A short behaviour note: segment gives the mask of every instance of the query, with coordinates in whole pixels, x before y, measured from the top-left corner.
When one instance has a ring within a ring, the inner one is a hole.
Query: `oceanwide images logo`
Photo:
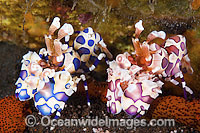
[[[137,127],[142,126],[140,127],[153,126],[175,126],[175,120],[173,119],[151,119],[148,123],[146,119],[110,119],[107,115],[104,119],[96,117],[94,118],[88,118],[82,119],[84,118],[78,119],[50,119],[50,117],[48,116],[43,116],[40,121],[37,122],[35,116],[33,115],[28,115],[25,120],[26,125],[30,127],[32,127],[36,125],[37,124],[43,124],[41,125],[45,127],[49,126],[53,126],[53,127],[57,126],[61,127],[62,126],[70,127],[74,126],[87,127],[112,127],[110,126],[117,127],[125,127],[128,129],[133,129],[133,127]]]

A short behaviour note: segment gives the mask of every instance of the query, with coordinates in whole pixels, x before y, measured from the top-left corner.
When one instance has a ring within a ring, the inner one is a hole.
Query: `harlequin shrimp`
[[[161,88],[163,84],[158,78],[154,76],[154,75],[142,70],[143,68],[138,66],[132,57],[127,53],[123,53],[125,54],[120,54],[115,58],[117,59],[110,62],[109,61],[108,76],[108,82],[109,86],[107,92],[106,99],[107,97],[107,106],[108,112],[110,112],[113,114],[117,114],[121,112],[121,110],[124,110],[127,114],[132,116],[135,115],[138,117],[144,114],[146,110],[148,110],[150,104],[153,100],[154,99],[159,96],[159,93],[162,93]]]
[[[90,107],[90,103],[88,93],[88,88],[85,76],[83,73],[86,71],[88,72],[94,70],[97,65],[102,58],[106,57],[106,54],[110,57],[113,55],[107,49],[105,44],[99,34],[94,32],[90,27],[85,29],[85,30],[78,33],[80,33],[76,38],[73,44],[73,47],[69,47],[69,41],[70,37],[74,32],[72,25],[65,23],[60,29],[60,18],[55,17],[52,23],[49,28],[49,35],[45,35],[45,41],[47,49],[43,48],[39,51],[39,55],[35,52],[30,52],[23,56],[21,72],[19,77],[16,83],[17,88],[15,93],[19,100],[24,101],[33,98],[35,106],[39,111],[40,114],[45,115],[50,115],[56,112],[55,118],[58,118],[60,116],[60,112],[63,110],[65,103],[68,99],[77,89],[77,85],[81,79],[84,81],[84,86],[86,91],[87,97],[87,102]],[[86,68],[86,64],[90,61],[91,56],[94,56],[95,58],[94,64]],[[94,54],[95,48],[97,49],[99,46],[102,51],[99,55]],[[57,39],[54,34],[57,29],[58,31]],[[61,40],[63,37],[65,41],[65,44],[62,44]],[[80,43],[82,45],[81,48],[76,46]],[[78,71],[83,68],[83,71]],[[107,54],[102,53],[104,52]]]
[[[193,73],[193,70],[190,64],[190,60],[187,53],[186,45],[186,41],[185,37],[181,35],[177,35],[169,38],[161,45],[152,42],[152,40],[157,39],[155,38],[160,38],[164,40],[166,36],[165,32],[161,31],[157,32],[158,31],[153,31],[147,36],[147,40],[142,43],[140,43],[138,38],[140,34],[144,29],[142,25],[142,21],[140,20],[139,22],[135,24],[136,31],[135,32],[135,37],[132,38],[132,41],[135,48],[136,60],[138,65],[142,67],[147,71],[151,72],[156,75],[158,75],[173,83],[173,84],[181,86],[184,90],[184,97],[187,98],[186,91],[190,93],[191,94],[193,94],[193,92],[190,88],[186,86],[186,83],[183,76],[183,72],[181,71],[186,71],[191,74]],[[181,79],[181,84],[177,81],[174,79],[180,77]]]
[[[127,52],[123,54],[119,54],[113,62],[109,62],[109,68],[107,69],[108,75],[108,88],[106,97],[107,99],[107,105],[108,111],[113,114],[117,114],[121,112],[121,110],[125,111],[129,115],[138,117],[144,114],[149,107],[151,102],[159,96],[159,93],[162,93],[161,88],[164,83],[160,81],[160,77],[171,82],[176,85],[180,84],[175,78],[181,77],[182,87],[184,90],[184,95],[186,99],[186,91],[193,95],[192,90],[188,87],[187,87],[183,77],[182,71],[187,71],[192,74],[193,70],[190,64],[190,60],[187,53],[186,44],[186,39],[181,35],[174,36],[169,38],[165,41],[163,45],[159,45],[151,41],[157,38],[160,38],[164,40],[166,36],[165,32],[161,31],[154,31],[149,34],[146,41],[140,43],[138,38],[141,33],[144,29],[142,25],[142,20],[135,24],[136,31],[134,36],[132,40],[135,50],[132,54],[136,57],[135,58]]]

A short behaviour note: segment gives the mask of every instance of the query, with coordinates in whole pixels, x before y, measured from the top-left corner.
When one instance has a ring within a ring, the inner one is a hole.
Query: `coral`
[[[160,97],[153,101],[149,109],[148,113],[152,119],[157,119],[164,118],[171,119],[175,119],[176,122],[192,127],[194,127],[198,129],[200,132],[200,100],[195,99],[192,101],[186,101],[184,98],[175,96],[163,96],[165,97]]]
[[[0,122],[0,132],[22,132],[24,131],[26,126],[25,123],[25,117],[26,115],[31,113],[31,111],[28,107],[28,102],[21,102],[14,97],[16,96],[8,96],[10,97],[6,97],[0,100],[0,115],[1,113]]]

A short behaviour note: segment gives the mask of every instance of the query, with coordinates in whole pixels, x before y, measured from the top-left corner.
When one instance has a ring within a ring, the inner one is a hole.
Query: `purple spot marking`
[[[144,106],[142,105],[140,106],[141,110],[145,110]]]
[[[107,96],[109,97],[106,97],[109,102],[111,100],[111,96]]]
[[[66,102],[68,100],[68,96],[63,92],[58,92],[60,93],[56,93],[55,96],[56,100]]]
[[[128,109],[124,110],[130,115],[136,115],[137,113],[138,108],[133,105],[131,105]]]
[[[124,95],[129,98],[133,100],[135,102],[139,99],[141,98],[142,94],[142,89],[141,84],[137,83],[137,89],[135,89],[131,92],[130,92],[127,90],[125,90]]]
[[[142,96],[142,85],[141,84],[143,83],[137,83],[137,89],[132,92],[130,92],[126,90],[125,89],[124,95],[129,98],[133,100],[135,102],[138,100],[140,100],[146,103],[150,104],[154,99],[149,96]]]
[[[160,49],[160,46],[157,44],[155,44],[155,48],[158,49]]]
[[[120,79],[117,79],[115,82],[115,88],[117,88],[117,84],[121,83],[120,82]]]
[[[165,72],[168,76],[170,73],[171,68],[173,67],[173,63],[170,63],[170,61],[165,71]]]
[[[174,67],[171,72],[171,74],[172,76],[179,72],[180,70],[180,60],[178,58]]]
[[[28,76],[28,72],[25,70],[21,70],[19,77],[23,80],[26,80],[24,79]]]
[[[112,101],[110,110],[112,114],[116,114],[116,104],[113,102]]]
[[[107,110],[110,114],[110,109],[111,108],[107,107]]]
[[[162,60],[162,67],[163,69],[167,66],[169,62],[167,58],[164,57]]]
[[[185,49],[184,41],[183,43],[182,41],[180,46],[182,51],[186,50]]]
[[[118,96],[118,94],[120,90],[117,86],[118,86],[119,83],[120,85],[120,79],[117,79],[115,82],[115,90],[114,95],[116,102],[117,100],[121,102],[121,97]]]
[[[109,87],[110,91],[114,92],[115,91],[115,87],[113,83],[113,81],[110,81],[108,84],[108,89]]]

